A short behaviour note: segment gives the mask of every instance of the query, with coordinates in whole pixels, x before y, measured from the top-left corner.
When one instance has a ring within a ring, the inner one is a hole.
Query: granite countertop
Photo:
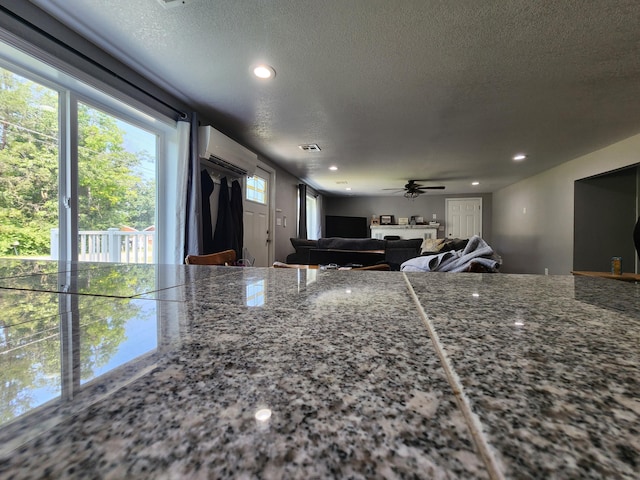
[[[0,410],[0,478],[638,478],[640,462],[640,286],[595,277],[303,270],[261,268],[0,261],[0,307],[4,312],[0,345],[0,374],[4,385]]]

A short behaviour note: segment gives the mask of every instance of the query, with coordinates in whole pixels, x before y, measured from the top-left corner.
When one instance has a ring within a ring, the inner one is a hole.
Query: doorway
[[[574,247],[573,270],[609,271],[611,267],[611,256],[622,256],[622,270],[628,272],[637,272],[637,255],[633,241],[633,230],[638,217],[638,199],[640,168],[635,166],[575,181],[574,188]]]
[[[457,198],[445,199],[445,205],[446,215],[445,220],[446,238],[459,238],[464,239],[469,238],[475,235],[482,237],[482,198],[477,198]]]
[[[253,266],[264,267],[271,265],[274,257],[273,232],[271,207],[275,201],[275,170],[261,163],[252,177],[246,177],[246,184],[243,209],[244,215],[244,248],[246,252],[242,255],[254,259]]]

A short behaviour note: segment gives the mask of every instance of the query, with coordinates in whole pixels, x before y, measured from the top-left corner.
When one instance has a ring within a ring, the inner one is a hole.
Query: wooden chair
[[[187,255],[184,262],[189,265],[219,265],[223,266],[234,265],[236,260],[236,254],[235,250],[231,249],[211,254],[199,255]]]
[[[390,265],[386,264],[378,264],[374,265],[361,267],[355,267],[351,270],[369,270],[386,271],[390,271],[391,269]]]
[[[277,261],[272,264],[272,267],[277,268],[283,268],[304,269],[318,269],[318,265],[295,264],[289,264]]]

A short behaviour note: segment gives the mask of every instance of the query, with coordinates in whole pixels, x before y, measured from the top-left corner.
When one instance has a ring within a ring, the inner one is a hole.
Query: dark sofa
[[[295,252],[287,256],[286,261],[287,264],[302,264],[309,265],[309,250],[317,248],[317,240],[311,240],[295,238],[289,238],[295,250]]]
[[[290,240],[296,252],[287,256],[286,263],[291,264],[322,264],[335,263],[339,265],[356,264],[365,265],[373,265],[379,263],[388,263],[392,270],[399,270],[400,264],[409,259],[420,255],[420,250],[423,240],[419,238],[413,239],[385,240],[370,238],[354,238],[328,237],[315,240],[311,240],[292,238]]]

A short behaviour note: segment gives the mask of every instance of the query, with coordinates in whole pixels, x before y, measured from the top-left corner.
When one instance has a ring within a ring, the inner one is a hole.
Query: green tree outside
[[[58,177],[58,151],[57,92],[25,80],[0,68],[0,255],[15,253],[13,242],[19,242],[21,252],[34,255],[45,254],[49,251],[49,227],[57,227]]]

